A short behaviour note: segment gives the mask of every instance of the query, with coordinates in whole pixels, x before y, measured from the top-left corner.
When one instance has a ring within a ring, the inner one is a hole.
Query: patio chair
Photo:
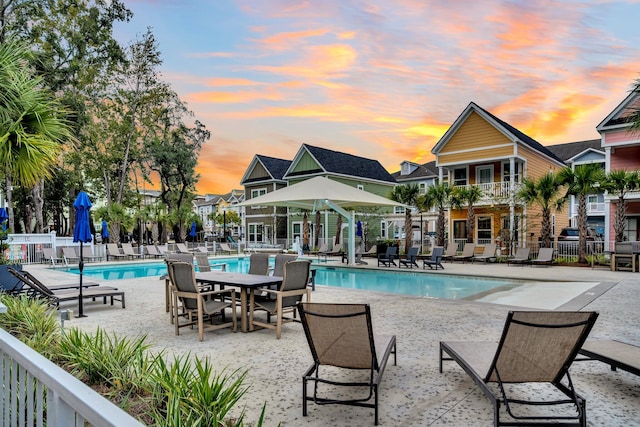
[[[251,293],[250,298],[250,316],[249,320],[250,330],[257,326],[276,330],[276,338],[280,339],[282,331],[282,324],[294,321],[296,317],[297,303],[301,301],[303,296],[306,296],[306,301],[310,301],[310,290],[308,286],[311,262],[308,260],[295,260],[284,264],[283,280],[278,290],[266,288],[259,288],[260,291],[268,295],[265,297],[261,297],[255,292]],[[266,323],[255,319],[255,311],[266,311],[267,317]],[[276,324],[270,322],[270,315],[276,315]],[[291,312],[292,317],[284,317]]]
[[[517,247],[516,252],[514,257],[508,258],[507,263],[508,266],[512,264],[518,264],[523,265],[529,263],[529,259],[530,249],[529,247]]]
[[[553,248],[540,248],[537,258],[530,261],[531,266],[538,265],[553,265],[553,252],[554,252]]]
[[[131,258],[144,258],[144,254],[135,251],[131,243],[121,243],[122,252],[127,256]]]
[[[400,269],[403,265],[408,268],[413,268],[415,265],[418,269],[420,267],[419,266],[416,261],[418,255],[419,247],[411,247],[405,257],[406,258],[398,258],[399,264]]]
[[[483,253],[480,255],[475,256],[477,255],[472,256],[471,261],[472,259],[472,263],[476,261],[482,261],[486,263],[488,261],[493,259],[494,261],[496,258],[496,253],[497,245],[495,244],[487,244],[484,246]]]
[[[388,246],[384,254],[379,253],[377,258],[378,264],[378,268],[381,264],[390,268],[391,265],[396,266],[398,265],[394,261],[397,257],[398,246]]]
[[[62,285],[66,288],[57,288],[47,286],[32,275],[24,270],[21,274],[17,274],[14,269],[12,274],[33,290],[28,295],[32,297],[36,297],[45,299],[53,306],[59,307],[60,302],[69,301],[78,301],[79,297],[79,285]],[[114,304],[114,300],[118,300],[118,296],[124,310],[125,306],[125,298],[124,291],[121,291],[116,288],[108,286],[98,286],[97,284],[89,283],[83,284],[83,299],[91,299],[95,301],[98,298],[103,298],[103,304],[106,304],[109,298],[112,306]],[[65,287],[67,286],[75,286],[73,287]]]
[[[110,256],[112,259],[127,259],[129,256],[121,252],[116,243],[107,243],[106,246],[107,260],[108,260]]]
[[[269,271],[269,254],[265,253],[254,253],[250,255],[250,259],[249,274],[267,275]]]
[[[337,256],[342,254],[343,252],[342,244],[336,244],[331,251],[329,251],[318,253],[325,256]]]
[[[369,304],[347,304],[301,303],[299,309],[305,333],[314,362],[303,376],[303,416],[307,416],[307,402],[311,401],[317,404],[336,404],[374,408],[374,423],[378,426],[379,387],[390,355],[393,354],[393,364],[396,365],[396,336],[378,336],[373,331]],[[341,371],[348,377],[351,370],[369,370],[368,378],[357,382],[350,379],[341,382],[336,379]],[[340,392],[337,387],[346,387],[352,390],[368,390],[363,395],[350,398],[339,398],[335,395]],[[337,368],[336,375],[320,377],[320,366]],[[312,392],[309,396],[308,387],[309,382],[312,386]]]
[[[66,261],[64,257],[58,257],[53,248],[44,247],[42,248],[43,260],[47,262],[47,263],[51,263],[52,267],[55,267],[58,263],[67,265]]]
[[[189,250],[185,243],[176,243],[176,247],[178,252],[183,253],[188,253],[193,252]]]
[[[93,254],[91,246],[83,246],[82,248],[82,252],[83,260],[87,261],[88,262],[100,261],[102,258],[102,256],[98,256]]]
[[[288,262],[294,261],[297,259],[297,255],[283,254],[276,254],[274,263],[274,267],[272,271],[272,275],[275,276],[282,277],[284,274],[284,265]]]
[[[70,264],[76,264],[79,262],[80,258],[78,254],[76,252],[74,247],[61,247],[62,251],[64,260],[66,265]]]
[[[194,253],[193,257],[194,257],[198,267],[198,271],[201,272],[211,271],[211,266],[207,255],[203,253]]]
[[[433,247],[430,259],[423,259],[423,269],[426,269],[427,265],[431,269],[435,268],[437,270],[439,266],[443,270],[444,268],[442,264],[442,259],[444,251],[444,248],[440,246]]]
[[[62,284],[52,285],[47,286],[31,273],[25,270],[19,271],[9,267],[9,272],[16,277],[23,286],[29,287],[32,282],[42,288],[47,288],[52,291],[75,289],[79,289],[79,284],[78,282]],[[98,283],[93,282],[83,281],[83,288],[90,288],[100,286]],[[105,286],[104,289],[116,290],[117,288]],[[33,295],[33,292],[29,293]]]
[[[442,258],[444,262],[446,260],[450,261],[454,258],[453,257],[457,255],[457,244],[454,242],[449,242],[445,251]]]
[[[175,261],[168,263],[168,272],[172,285],[173,311],[172,315],[176,335],[179,335],[179,329],[183,327],[197,325],[199,341],[203,341],[203,334],[205,330],[214,330],[231,327],[234,333],[237,329],[235,290],[230,288],[219,290],[202,291],[196,283],[194,265],[186,262]],[[225,321],[224,311],[227,307],[231,309],[231,321]],[[183,315],[179,314],[178,301],[182,302]],[[220,323],[213,323],[217,314],[220,319]],[[205,317],[212,323],[204,326]],[[180,322],[181,317],[186,317],[186,322]]]
[[[598,316],[597,312],[513,311],[508,314],[500,342],[440,342],[440,372],[442,372],[443,361],[456,361],[493,403],[494,425],[541,425],[555,422],[561,425],[573,425],[586,426],[586,411],[584,398],[577,394],[569,373],[569,368],[583,345]],[[537,396],[533,399],[525,398],[528,389],[514,384],[547,383],[547,387],[538,386],[528,394]],[[511,420],[501,421],[502,404]],[[555,407],[556,411],[541,411],[534,408]],[[541,395],[551,397],[545,400],[540,400]]]
[[[377,245],[373,245],[368,251],[363,252],[362,257],[368,257],[377,258]]]
[[[464,246],[461,254],[452,257],[452,261],[462,261],[463,263],[467,260],[471,260],[475,253],[475,249],[476,245],[474,243],[470,243],[466,242]]]
[[[635,242],[615,242],[614,251],[611,255],[611,270],[616,271],[620,265],[626,266],[627,265],[631,267],[631,271],[635,273],[636,269],[637,250],[634,246]]]
[[[582,355],[587,357],[585,358],[576,359],[576,361],[591,360],[599,361],[609,365],[612,371],[616,371],[618,368],[636,375],[640,375],[640,347],[615,340],[587,340],[579,352]]]

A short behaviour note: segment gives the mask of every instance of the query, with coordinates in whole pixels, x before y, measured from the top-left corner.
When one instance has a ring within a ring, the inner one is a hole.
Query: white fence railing
[[[8,333],[4,329],[0,329],[0,376],[2,383],[2,389],[0,397],[0,425],[8,427],[30,426],[41,427],[81,427],[86,426],[109,427],[140,427],[144,425],[77,379]]]

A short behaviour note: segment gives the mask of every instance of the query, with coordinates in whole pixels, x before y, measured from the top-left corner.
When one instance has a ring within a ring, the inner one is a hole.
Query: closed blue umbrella
[[[357,221],[356,232],[356,236],[358,236],[362,237],[363,233],[362,225],[361,221]]]
[[[83,313],[83,269],[84,265],[83,254],[83,243],[91,242],[92,238],[89,217],[89,211],[92,205],[87,194],[85,192],[81,191],[78,195],[73,205],[76,211],[75,224],[73,239],[74,242],[80,242],[80,254],[79,269],[80,275],[79,298],[79,308],[78,317],[86,317]]]
[[[0,224],[2,224],[2,230],[5,231],[6,231],[6,226],[5,222],[8,220],[8,216],[7,212],[5,208],[0,208]]]
[[[194,240],[195,240],[196,234],[196,228],[197,226],[195,222],[192,222],[191,226],[191,230],[189,234],[192,238]]]
[[[106,242],[108,240],[109,236],[108,225],[106,220],[103,220],[102,223],[102,227],[101,236],[103,240],[103,242]]]

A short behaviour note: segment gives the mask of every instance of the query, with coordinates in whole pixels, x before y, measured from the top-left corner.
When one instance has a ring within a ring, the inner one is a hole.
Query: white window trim
[[[454,186],[462,185],[457,183],[455,177],[455,171],[460,169],[464,169],[465,171],[465,183],[464,185],[469,185],[469,168],[470,167],[467,166],[463,167],[457,167],[452,169],[451,172],[451,182],[452,182]]]
[[[476,166],[476,172],[475,177],[476,185],[481,184],[479,181],[480,173],[481,170],[488,169],[490,170],[490,173],[491,181],[487,183],[482,183],[485,184],[489,184],[494,182],[494,166],[492,165],[483,165],[479,166]]]

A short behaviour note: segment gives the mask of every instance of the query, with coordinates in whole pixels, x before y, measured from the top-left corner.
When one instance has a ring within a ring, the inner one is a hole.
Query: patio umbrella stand
[[[74,207],[76,211],[76,220],[74,229],[73,242],[80,242],[79,277],[79,292],[78,301],[79,306],[77,318],[86,317],[83,312],[83,270],[84,266],[83,251],[83,243],[92,241],[92,237],[89,220],[89,211],[92,205],[87,194],[81,190],[74,203]]]

